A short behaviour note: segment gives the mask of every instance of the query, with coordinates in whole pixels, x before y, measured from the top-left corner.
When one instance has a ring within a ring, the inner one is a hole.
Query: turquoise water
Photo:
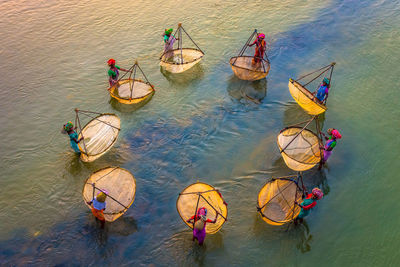
[[[199,265],[301,266],[313,264],[355,266],[394,266],[400,263],[397,253],[400,237],[397,228],[399,213],[396,208],[399,198],[398,166],[399,126],[397,105],[400,99],[397,84],[400,38],[398,30],[400,5],[397,1],[302,1],[298,0],[241,2],[235,1],[133,1],[15,1],[0,2],[3,15],[0,19],[1,108],[0,183],[0,264],[5,265],[89,265]],[[337,127],[343,135],[326,169],[306,171],[304,178],[307,187],[322,186],[326,195],[303,225],[298,227],[271,227],[261,220],[255,209],[258,192],[268,177],[292,174],[281,159],[275,137],[284,126],[309,118],[292,99],[287,88],[288,78],[301,75],[336,60],[333,86],[323,123],[325,128]],[[136,200],[126,214],[101,231],[80,197],[83,184],[91,172],[110,165],[120,166],[131,171],[137,179]],[[204,248],[191,243],[191,233],[177,214],[175,204],[179,192],[197,179],[219,187],[229,205],[229,220],[218,234],[208,236]],[[73,118],[75,108],[116,113],[122,119],[122,131],[114,149],[93,163],[82,163],[70,150],[67,137],[60,134],[60,126]],[[136,58],[157,90],[153,98],[145,107],[133,112],[122,110],[111,101],[107,92],[106,59],[114,57],[121,66],[128,67]],[[180,21],[207,55],[198,66],[180,75],[163,75],[158,65],[162,44],[161,34],[165,27],[174,27]],[[241,81],[234,77],[228,63],[230,57],[236,54],[254,28],[266,33],[270,45],[271,70],[266,80],[255,82]],[[250,101],[245,95],[258,97],[261,104]]]

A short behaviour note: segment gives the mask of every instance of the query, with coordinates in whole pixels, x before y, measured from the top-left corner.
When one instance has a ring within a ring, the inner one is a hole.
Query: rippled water
[[[0,196],[0,265],[86,265],[90,264],[113,265],[122,264],[149,265],[274,265],[399,265],[397,249],[400,244],[398,203],[400,182],[398,178],[399,116],[398,68],[400,41],[398,28],[400,7],[399,1],[304,1],[300,0],[270,1],[128,1],[14,1],[1,1],[0,34],[1,93]],[[303,176],[308,187],[323,186],[326,196],[301,227],[271,227],[260,219],[255,208],[258,191],[268,177],[291,174],[278,153],[276,137],[280,129],[289,124],[304,121],[308,117],[292,99],[287,88],[287,80],[326,64],[336,60],[333,88],[324,120],[324,128],[333,127],[340,129],[343,135],[326,169],[306,172]],[[130,170],[137,179],[137,194],[134,204],[123,217],[101,230],[82,201],[81,192],[85,180],[92,172],[108,165],[120,166]],[[175,202],[179,192],[197,179],[219,187],[229,205],[229,220],[218,234],[208,236],[204,248],[191,243],[191,234],[176,212]],[[82,163],[70,150],[67,137],[60,134],[60,126],[73,118],[75,107],[102,112],[113,112],[122,118],[122,131],[116,146],[107,154],[93,163]],[[136,58],[157,90],[153,98],[145,107],[135,111],[125,110],[111,101],[107,91],[106,60],[113,56],[122,67],[128,67]],[[180,21],[207,55],[198,66],[179,76],[160,72],[158,60],[162,47],[161,33],[165,27],[175,27]],[[270,44],[271,71],[266,80],[246,83],[234,77],[228,63],[230,57],[236,54],[254,28],[266,33]]]

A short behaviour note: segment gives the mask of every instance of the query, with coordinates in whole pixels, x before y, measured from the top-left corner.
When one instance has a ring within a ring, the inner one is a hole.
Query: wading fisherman
[[[295,220],[294,221],[295,224],[301,223],[303,222],[303,218],[307,216],[310,213],[311,209],[315,207],[317,203],[317,200],[320,200],[323,196],[323,192],[318,188],[313,188],[311,195],[306,192],[306,196],[302,203],[300,204],[296,201],[295,204],[300,206],[301,210],[299,214]]]
[[[254,45],[256,45],[255,49],[255,53],[252,62],[252,64],[260,63],[264,57],[265,49],[266,49],[265,34],[261,33],[259,33],[255,41],[251,44],[247,45],[250,47]]]
[[[318,89],[313,94],[317,100],[321,103],[324,103],[328,97],[328,94],[330,86],[330,81],[328,78],[324,78]]]
[[[163,37],[164,45],[164,52],[163,52],[165,59],[166,60],[171,59],[169,58],[173,57],[173,46],[175,41],[177,40],[173,34],[172,35],[173,29],[171,28],[169,29],[165,29]]]
[[[63,125],[63,133],[67,133],[69,135],[70,141],[70,145],[72,149],[73,149],[75,153],[81,153],[79,148],[78,144],[83,138],[82,136],[79,140],[78,138],[78,134],[76,132],[72,122],[70,121]]]
[[[108,70],[109,82],[110,87],[109,89],[118,81],[119,75],[119,70],[127,72],[129,72],[130,71],[122,68],[120,68],[117,64],[116,66],[116,61],[113,59],[109,59],[107,62],[110,69]]]
[[[323,148],[324,156],[323,158],[320,166],[326,163],[327,159],[328,160],[332,153],[333,148],[335,147],[337,143],[337,139],[341,139],[342,137],[342,136],[339,132],[339,131],[333,128],[330,128],[327,130],[328,136],[324,135],[324,136],[326,140],[325,146]]]
[[[101,224],[101,228],[104,228],[105,222],[104,211],[106,208],[106,202],[105,202],[107,195],[107,191],[103,190],[101,192],[89,202],[87,202],[88,205],[92,205],[92,209],[91,210],[93,214],[96,218],[96,220],[99,220]]]
[[[217,219],[218,215],[218,212],[214,220],[207,219],[207,209],[204,207],[202,207],[198,209],[197,214],[193,216],[189,219],[186,221],[189,223],[193,221],[193,242],[196,238],[200,246],[201,245],[202,245],[204,241],[206,236],[206,232],[205,227],[206,227],[206,223],[215,223]]]

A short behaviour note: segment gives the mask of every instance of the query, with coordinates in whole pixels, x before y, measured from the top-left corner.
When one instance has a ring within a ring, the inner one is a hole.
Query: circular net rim
[[[155,91],[154,86],[150,83],[144,81],[140,79],[122,79],[113,85],[109,90],[110,96],[114,98],[119,101],[120,100],[127,101],[125,100],[131,101],[141,99],[143,98],[144,99],[151,95],[155,93]],[[148,85],[153,89],[148,93],[140,97],[126,98],[120,97],[115,94],[114,95],[115,90],[118,90],[117,85],[118,85],[120,81],[130,81],[128,80],[133,80],[136,82],[138,82],[143,83]]]
[[[186,62],[180,63],[165,61],[164,59],[164,55],[166,54],[163,54],[160,60],[163,64],[172,65],[181,65],[190,64],[199,60],[205,55],[204,52],[198,49],[194,48],[182,48],[182,51],[185,50],[194,50],[202,53],[203,54],[199,57],[194,59],[194,60]],[[170,50],[169,52],[180,51],[181,49],[172,49],[174,50]]]
[[[120,130],[122,129],[118,128],[118,133],[111,144],[103,151],[99,153],[95,154],[89,154],[84,151],[85,149],[84,145],[82,150],[80,144],[78,144],[79,150],[85,155],[89,157],[91,156],[93,157],[101,154],[105,152],[111,148],[114,145],[118,138]],[[88,125],[93,121],[104,115],[109,115],[117,117],[120,123],[120,119],[116,114],[112,113],[103,113],[90,120],[82,129],[78,136],[79,139],[82,135],[81,133],[82,133],[87,126]]]
[[[186,225],[191,229],[193,229],[193,225],[191,226],[189,225],[179,212],[178,205],[179,200],[182,195],[182,193],[190,187],[196,184],[202,184],[211,187],[212,189],[206,191],[213,191],[218,192],[218,191],[215,187],[203,182],[198,182],[191,184],[186,187],[180,192],[176,202],[176,208],[180,217],[185,224]],[[228,218],[228,209],[226,204],[226,214],[222,216],[226,217],[224,219],[224,222],[216,229],[212,232],[206,233],[209,234],[213,234],[219,231],[225,223],[227,219],[225,219],[226,218]],[[196,192],[192,192],[190,193],[196,194]],[[221,199],[223,199],[222,196]]]
[[[262,60],[265,65],[266,63],[268,67],[264,70],[266,71],[260,71],[247,68],[234,65],[235,64],[231,62],[234,60],[234,59],[243,57],[244,58],[253,58],[253,56],[235,56],[230,58],[229,63],[231,66],[232,67],[243,69],[245,70],[264,74],[269,72],[270,68],[270,62],[267,60],[263,58]]]
[[[298,82],[292,79],[289,79],[289,83],[290,81],[298,90],[299,91],[310,100],[312,101],[320,107],[320,108],[325,110],[326,112],[327,108],[326,105],[324,105],[320,103],[316,100],[315,99],[314,101],[315,97],[311,97],[312,93],[305,87]],[[297,86],[298,85],[300,86]]]
[[[312,165],[314,166],[319,163],[309,163],[303,162],[293,158],[286,153],[285,152],[285,151],[282,152],[282,148],[280,145],[279,141],[279,137],[282,133],[283,132],[288,129],[294,128],[298,129],[302,129],[304,130],[302,131],[307,131],[311,133],[315,136],[316,136],[320,143],[320,139],[317,134],[316,134],[312,131],[308,129],[304,129],[302,127],[294,126],[290,126],[292,127],[287,127],[283,129],[280,133],[277,138],[277,143],[280,150],[280,153],[283,153],[289,158],[293,160],[302,164],[308,165]],[[320,150],[320,154],[319,158],[321,159],[322,157],[322,151],[323,150],[319,149]]]
[[[273,182],[277,180],[285,180],[295,184],[297,189],[298,189],[299,195],[300,196],[302,196],[303,193],[301,189],[298,184],[294,180],[287,178],[274,178],[264,183],[264,184],[261,188],[258,194],[257,203],[258,212],[263,219],[265,218],[271,221],[272,222],[279,224],[285,224],[292,221],[292,220],[297,217],[298,213],[296,216],[293,216],[293,219],[287,220],[281,221],[277,221],[270,218],[265,215],[264,214],[262,211],[266,206],[272,199],[271,199],[266,203],[263,206],[265,207],[261,208],[260,207],[260,195],[262,191],[268,184]],[[289,186],[288,184],[287,188]]]
[[[85,199],[84,196],[85,189],[87,184],[91,185],[91,183],[88,183],[88,180],[94,175],[99,172],[103,171],[107,169],[119,169],[125,171],[130,174],[131,178],[132,177],[135,188],[133,195],[132,200],[129,205],[126,206],[126,208],[124,207],[123,211],[117,213],[115,212],[104,212],[105,215],[111,215],[124,214],[130,207],[133,203],[135,199],[136,195],[136,180],[134,176],[131,172],[124,168],[112,166],[108,166],[100,169],[90,174],[90,175],[85,181],[82,191],[82,196],[86,206],[91,210],[92,208],[91,206],[87,204]],[[113,220],[110,222],[114,221],[120,217],[118,217]],[[110,174],[112,171],[109,173]]]

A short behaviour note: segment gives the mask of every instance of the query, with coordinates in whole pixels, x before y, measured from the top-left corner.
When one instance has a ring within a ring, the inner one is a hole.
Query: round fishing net
[[[114,98],[119,102],[123,104],[136,104],[146,100],[149,100],[153,95],[155,91],[153,87],[150,83],[143,81],[139,79],[124,79],[119,81],[110,88],[110,95]]]
[[[206,223],[206,233],[213,234],[219,231],[219,230],[225,222],[227,217],[228,211],[227,206],[218,190],[211,186],[207,184],[198,182],[187,187],[180,193],[176,203],[177,209],[180,216],[185,223],[191,228],[193,228],[193,223],[186,221],[194,216],[199,208],[204,207],[207,209],[207,219],[214,220],[217,214],[219,214],[217,218],[216,223]]]
[[[114,114],[105,113],[107,114],[101,114],[95,117],[84,126],[79,134],[79,140],[82,136],[84,139],[78,144],[81,152],[81,157],[82,161],[89,162],[96,160],[110,150],[115,143],[119,134],[120,128],[120,121],[119,117]]]
[[[92,201],[94,197],[101,192],[107,192],[106,204],[106,208],[104,211],[105,220],[111,222],[123,215],[132,204],[135,198],[136,186],[136,181],[132,174],[127,170],[117,167],[108,167],[93,173],[87,180],[84,186],[82,194],[86,205],[91,209],[91,206],[86,203]]]
[[[263,59],[256,63],[253,62],[253,56],[239,56],[237,57],[232,57],[230,60],[230,64],[232,69],[234,73],[239,79],[253,81],[262,79],[267,76],[270,69],[270,64],[268,60]]]
[[[282,225],[291,221],[299,215],[300,207],[294,203],[296,202],[301,203],[302,197],[302,192],[298,186],[293,180],[289,179],[277,178],[279,179],[274,179],[266,183],[260,191],[258,195],[257,208],[264,221],[272,225]]]
[[[295,81],[291,80],[290,80],[288,85],[290,93],[294,99],[308,114],[313,115],[317,115],[322,113],[326,111],[327,107],[318,101],[313,94],[304,87],[299,83]]]
[[[325,112],[327,109],[326,105],[327,97],[321,102],[308,90],[306,86],[310,86],[314,83],[317,82],[325,76],[328,80],[329,84],[328,88],[330,88],[332,81],[333,69],[336,64],[337,63],[333,62],[328,65],[304,75],[295,80],[289,78],[289,83],[288,85],[290,93],[295,100],[308,114],[313,115],[318,115]],[[304,82],[300,83],[301,79]]]
[[[298,171],[304,171],[310,169],[320,162],[321,158],[320,142],[318,136],[311,131],[310,130],[298,127],[288,127],[282,131],[278,136],[277,141],[282,156],[287,166],[293,170]]]
[[[200,62],[205,53],[197,49],[191,48],[183,48],[181,49],[175,49],[167,53],[163,54],[161,58],[160,65],[167,71],[174,73],[180,73],[185,71],[191,68],[199,62]]]

